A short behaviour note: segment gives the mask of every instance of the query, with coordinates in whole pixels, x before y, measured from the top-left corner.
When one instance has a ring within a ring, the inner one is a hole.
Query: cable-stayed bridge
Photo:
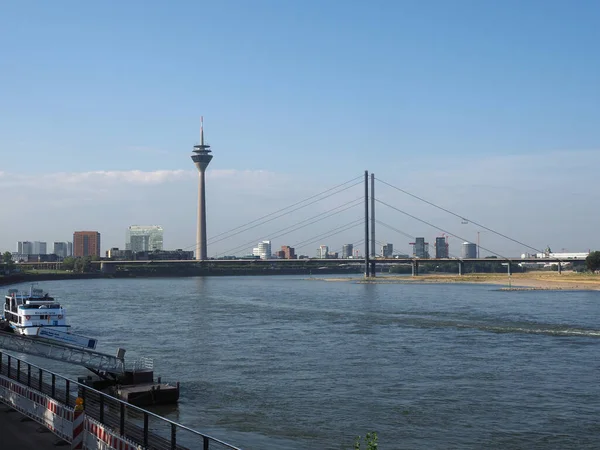
[[[413,227],[417,224],[423,230],[453,239],[460,244],[473,241],[467,238],[464,225],[468,224],[477,228],[477,234],[485,233],[537,254],[544,254],[545,251],[478,221],[417,195],[365,171],[365,173],[286,206],[211,236],[208,240],[209,249],[214,248],[226,249],[214,252],[197,263],[227,265],[253,264],[257,265],[277,263],[282,265],[296,263],[300,260],[271,259],[271,253],[256,261],[256,255],[251,256],[254,247],[258,242],[278,240],[289,243],[300,255],[330,239],[345,242],[353,249],[360,249],[360,255],[352,254],[351,259],[329,259],[323,254],[321,258],[301,259],[306,264],[331,264],[335,263],[364,264],[366,276],[375,274],[375,264],[408,263],[413,264],[413,274],[418,275],[419,263],[427,261],[456,262],[460,273],[464,273],[464,264],[482,260],[471,255],[458,255],[448,251],[439,259],[416,254],[396,245],[396,254],[385,258],[375,249],[385,243],[378,240],[376,231],[383,228],[389,233],[405,242],[415,242],[415,235],[399,228],[398,223],[402,217],[404,224]],[[494,259],[484,259],[484,261],[500,261],[505,263],[510,274],[511,265],[524,262],[541,263],[558,263],[559,272],[562,264],[571,261],[549,256],[542,258],[524,258],[507,256],[494,249],[482,246],[477,242],[477,250],[483,250]],[[463,230],[459,233],[441,224],[440,218],[435,220],[405,206],[408,202],[434,209],[444,217],[461,224]],[[129,261],[95,261],[106,271],[113,270],[116,265],[161,263],[178,264],[190,264],[189,260],[176,261],[144,260]],[[375,194],[382,188],[387,189],[388,195],[383,198]],[[332,250],[329,254],[333,255],[342,253],[342,248]],[[193,242],[186,249],[197,249],[197,242]],[[394,225],[389,224],[385,217],[392,217]]]

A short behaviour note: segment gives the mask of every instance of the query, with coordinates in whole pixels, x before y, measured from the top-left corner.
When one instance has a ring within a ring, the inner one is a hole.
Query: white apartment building
[[[271,257],[271,241],[269,240],[264,240],[266,241],[259,242],[257,247],[253,248],[253,256],[257,256],[261,258],[262,259],[270,259]]]

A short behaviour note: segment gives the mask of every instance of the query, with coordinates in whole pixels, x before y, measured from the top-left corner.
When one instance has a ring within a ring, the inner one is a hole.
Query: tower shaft
[[[206,215],[205,179],[205,170],[201,169],[199,170],[198,189],[198,208],[197,215],[196,256],[197,260],[207,260],[207,238]]]

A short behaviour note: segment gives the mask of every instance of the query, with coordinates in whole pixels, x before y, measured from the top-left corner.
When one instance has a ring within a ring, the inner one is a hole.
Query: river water
[[[377,430],[381,449],[569,449],[600,448],[600,292],[534,291],[500,291],[495,286],[448,284],[361,284],[356,281],[330,282],[304,276],[107,279],[44,282],[40,286],[62,301],[74,331],[100,339],[99,350],[114,354],[117,347],[126,348],[128,360],[140,355],[154,358],[156,375],[182,383],[180,404],[167,417],[246,449],[351,449],[355,436]],[[60,371],[72,376],[86,374],[84,369],[60,367]]]

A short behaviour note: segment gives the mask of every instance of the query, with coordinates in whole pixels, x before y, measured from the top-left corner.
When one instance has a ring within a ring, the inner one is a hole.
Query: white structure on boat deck
[[[4,311],[4,317],[17,334],[29,336],[37,336],[41,329],[67,331],[69,327],[66,322],[66,312],[54,299],[40,289],[32,289],[28,292],[19,292],[18,289],[10,289],[5,298]]]

